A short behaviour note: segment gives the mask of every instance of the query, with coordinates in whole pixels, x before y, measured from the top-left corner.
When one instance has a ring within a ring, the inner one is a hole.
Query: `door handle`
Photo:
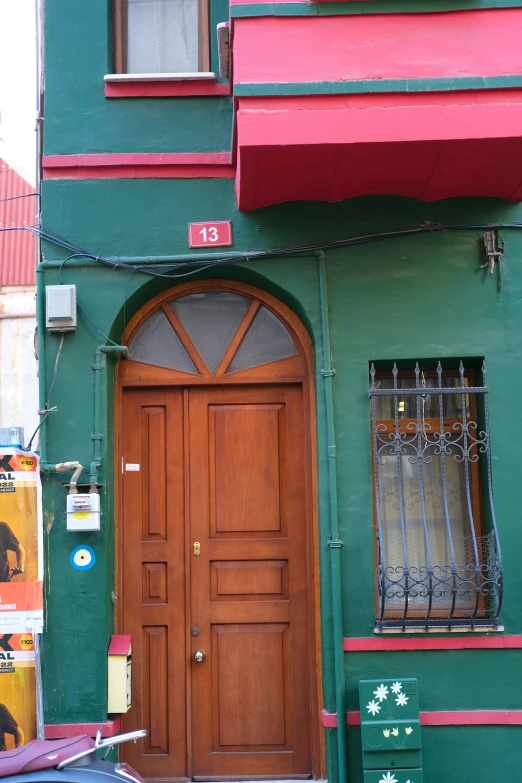
[[[201,663],[205,660],[206,656],[206,655],[205,651],[201,650],[197,650],[194,655],[194,659],[196,663]]]

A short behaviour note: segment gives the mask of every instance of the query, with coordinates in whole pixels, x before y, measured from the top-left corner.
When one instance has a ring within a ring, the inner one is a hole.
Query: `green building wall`
[[[500,230],[505,254],[492,279],[483,268],[482,229],[464,228],[450,231],[431,231],[326,251],[334,382],[343,603],[345,637],[372,637],[374,622],[374,545],[367,365],[372,360],[485,357],[488,368],[494,497],[504,562],[505,596],[501,620],[507,634],[522,634],[522,530],[519,492],[522,457],[522,419],[518,407],[522,382],[522,232],[514,228]],[[208,220],[232,220],[235,252],[284,249],[433,224],[472,226],[522,221],[522,206],[496,200],[467,198],[427,204],[399,198],[369,197],[336,203],[291,203],[243,214],[237,211],[233,179],[175,179],[44,180],[42,187],[43,224],[93,254],[109,257],[190,254],[187,244],[187,223]],[[226,152],[232,148],[233,99],[224,97],[105,99],[102,77],[112,70],[110,2],[101,0],[72,5],[66,0],[47,0],[45,12],[45,104],[44,155],[120,152]],[[106,721],[107,646],[114,626],[115,577],[114,566],[114,358],[108,357],[103,393],[102,528],[99,534],[75,534],[66,532],[64,476],[44,474],[45,579],[44,694],[46,724]],[[77,333],[66,335],[50,404],[57,407],[42,427],[42,458],[50,463],[78,459],[87,469],[92,458],[94,349],[108,337],[118,343],[131,316],[152,297],[176,284],[176,278],[156,279],[124,267],[115,269],[74,257],[50,243],[43,243],[43,262],[64,262],[61,268],[39,268],[39,284],[76,283],[79,303],[96,327],[80,312]],[[347,709],[357,711],[359,678],[418,677],[421,711],[522,709],[522,649],[345,653]],[[324,709],[335,713],[325,412],[320,302],[316,256],[305,254],[224,265],[190,273],[203,279],[222,278],[246,282],[271,292],[296,311],[311,334],[316,351],[321,629]],[[520,726],[449,726],[422,728],[425,783],[511,783],[521,778]],[[42,402],[48,398],[60,336],[46,333],[41,317],[40,377]],[[348,729],[349,783],[362,783],[359,728]],[[82,542],[94,547],[97,560],[94,569],[80,573],[69,565],[70,552]],[[335,729],[326,729],[328,778],[333,783],[338,779]],[[228,19],[227,0],[211,0],[211,28]],[[448,2],[421,0],[414,11],[446,10]],[[451,8],[480,8],[487,0],[452,0]],[[335,13],[339,3],[314,7],[302,4],[310,13]],[[212,70],[218,71],[215,41],[211,40]],[[405,11],[404,3],[393,0],[387,9]],[[266,7],[255,4],[248,13],[266,13]],[[353,14],[356,3],[341,9]],[[188,274],[186,267],[168,274]]]
[[[372,637],[374,620],[374,546],[367,366],[371,360],[485,357],[488,368],[494,495],[504,559],[505,597],[501,620],[507,634],[521,633],[522,580],[519,565],[522,542],[518,492],[522,459],[522,417],[516,413],[522,382],[522,233],[513,228],[500,231],[506,254],[492,278],[480,267],[484,260],[481,229],[461,229],[453,231],[433,231],[326,251],[333,360],[340,520],[343,575],[344,636]],[[334,204],[287,204],[244,215],[236,211],[233,180],[175,180],[44,181],[43,185],[44,224],[75,243],[105,257],[163,255],[186,252],[187,222],[210,218],[233,220],[234,251],[286,248],[418,226],[425,222],[464,225],[514,221],[521,217],[519,206],[482,199],[465,199],[428,205],[403,199],[372,197]],[[101,472],[103,516],[100,534],[70,534],[65,530],[63,477],[44,477],[46,548],[45,718],[48,724],[106,720],[106,651],[113,624],[114,557],[113,428],[114,359],[109,358],[104,404],[106,434]],[[499,709],[520,709],[522,650],[464,650],[452,651],[346,653],[347,709],[358,710],[357,685],[360,678],[418,677],[421,711]],[[316,350],[322,640],[324,708],[335,712],[328,535],[329,531],[319,295],[316,257],[306,254],[231,264],[194,273],[196,277],[241,280],[272,292],[296,311],[310,331]],[[80,312],[77,333],[66,335],[51,404],[58,407],[46,422],[42,455],[49,462],[77,459],[88,467],[92,454],[93,351],[104,339]],[[425,727],[423,731],[425,779],[484,783],[516,780],[520,764],[517,726],[471,727]],[[141,272],[108,268],[79,258],[40,272],[43,284],[76,282],[79,303],[100,331],[119,343],[125,324],[148,299],[176,284],[176,279],[157,280]],[[70,551],[81,542],[93,546],[98,560],[91,571],[77,572],[68,564]],[[46,335],[41,367],[43,385],[48,391],[60,336]],[[362,781],[358,728],[348,729],[350,783]],[[337,780],[335,730],[327,730],[328,777]],[[44,244],[45,261],[64,260],[68,255],[52,245]],[[188,273],[185,267],[169,273]]]

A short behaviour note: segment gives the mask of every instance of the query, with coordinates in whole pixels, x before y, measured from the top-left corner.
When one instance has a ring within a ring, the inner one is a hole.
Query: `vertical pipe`
[[[45,313],[44,290],[43,279],[44,271],[39,265],[36,270],[37,324],[38,366],[39,408],[39,412],[44,410],[46,398],[45,375],[45,342],[44,338],[45,320]],[[41,462],[46,464],[47,458],[46,437],[47,423],[45,414],[43,414],[39,437],[39,450]]]
[[[347,783],[346,719],[344,661],[341,563],[341,543],[339,539],[336,450],[333,387],[333,373],[331,355],[327,290],[326,257],[324,251],[316,251],[318,270],[323,349],[323,369],[322,373],[324,380],[328,457],[328,476],[330,519],[330,542],[332,602],[334,649],[334,669],[337,723],[337,739],[339,783]]]
[[[103,344],[96,347],[94,354],[94,361],[92,368],[94,372],[93,395],[93,431],[92,435],[93,445],[93,452],[89,475],[90,484],[95,487],[98,482],[98,473],[101,462],[101,440],[106,434],[101,431],[102,429],[100,420],[101,414],[101,392],[100,385],[101,381],[100,374],[106,372],[106,355],[109,353],[119,355],[128,356],[128,347],[120,345],[105,345]]]

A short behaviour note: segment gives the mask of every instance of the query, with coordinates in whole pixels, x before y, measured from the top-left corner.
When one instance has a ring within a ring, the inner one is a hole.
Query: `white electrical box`
[[[76,330],[77,320],[76,285],[50,285],[46,286],[46,326],[49,331],[67,332]]]
[[[100,497],[99,493],[82,494],[67,494],[67,530],[73,532],[88,532],[100,530]]]

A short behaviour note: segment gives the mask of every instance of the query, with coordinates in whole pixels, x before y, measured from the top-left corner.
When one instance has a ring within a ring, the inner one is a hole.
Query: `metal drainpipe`
[[[323,349],[323,366],[322,375],[324,379],[328,458],[328,475],[330,518],[330,538],[329,543],[331,566],[332,605],[334,648],[334,669],[337,723],[337,738],[339,783],[347,783],[346,713],[343,630],[341,551],[342,543],[339,538],[338,498],[337,493],[337,475],[333,378],[335,372],[332,366],[329,321],[326,263],[326,257],[324,251],[316,251],[318,271]]]
[[[129,352],[127,346],[117,345],[106,345],[102,344],[97,346],[94,352],[94,362],[92,366],[94,373],[94,404],[93,408],[94,430],[92,435],[93,443],[93,457],[90,464],[89,481],[95,492],[98,481],[98,473],[101,463],[101,440],[105,437],[105,433],[101,433],[100,418],[101,405],[100,394],[100,390],[101,372],[106,372],[106,355],[110,353],[127,357]]]
[[[45,374],[45,343],[44,339],[45,323],[45,306],[43,284],[43,270],[39,264],[36,271],[37,325],[38,367],[39,407],[40,405],[40,411],[44,409],[46,397]],[[45,417],[40,427],[39,440],[39,447],[41,464],[45,465],[47,461],[47,443],[46,441],[47,417]]]

